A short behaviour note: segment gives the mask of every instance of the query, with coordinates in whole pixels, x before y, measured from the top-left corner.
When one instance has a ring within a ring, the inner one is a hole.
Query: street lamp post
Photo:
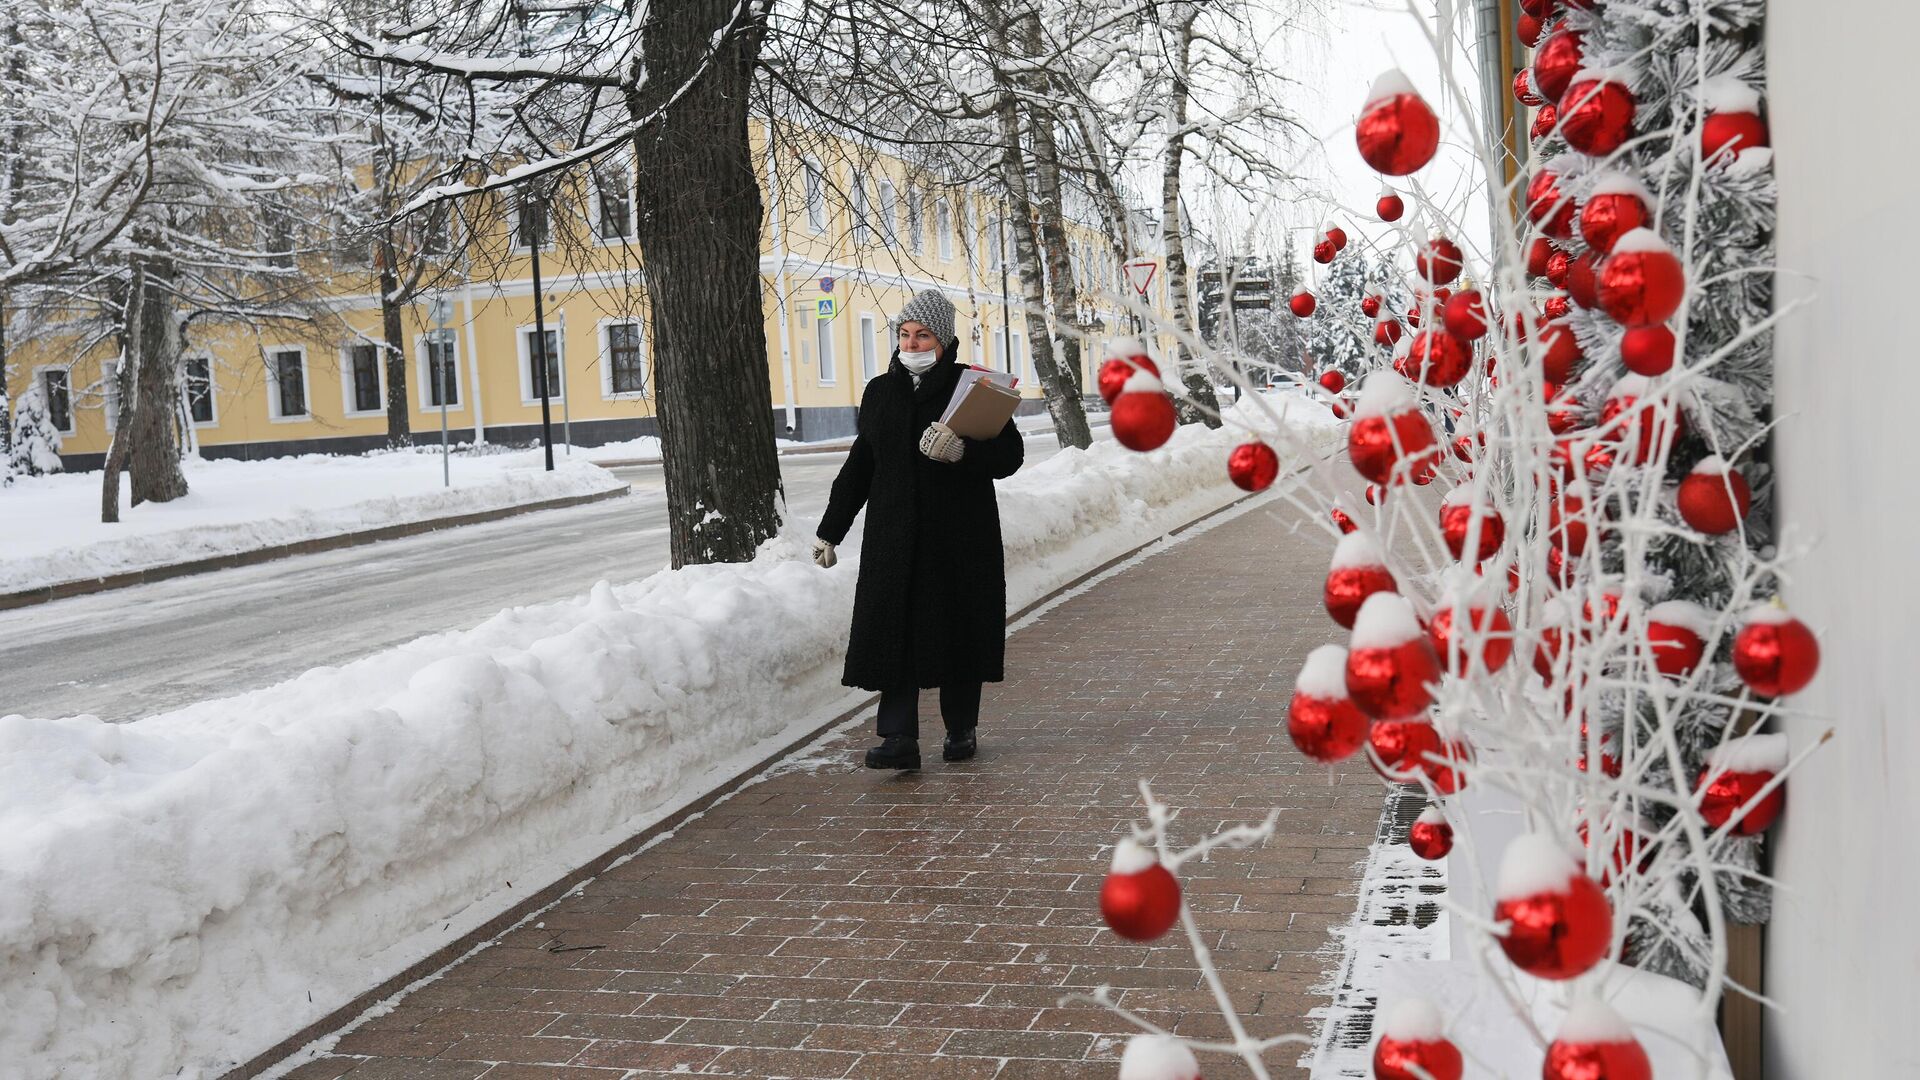
[[[544,298],[541,278],[540,249],[544,245],[550,224],[546,200],[543,193],[538,204],[540,216],[535,234],[530,237],[531,271],[536,321],[535,348],[528,351],[535,359],[534,383],[541,403],[542,442],[544,450],[546,471],[554,471],[555,465],[551,437],[551,411],[548,378],[549,362],[544,315]],[[523,201],[522,210],[523,220],[529,209]]]

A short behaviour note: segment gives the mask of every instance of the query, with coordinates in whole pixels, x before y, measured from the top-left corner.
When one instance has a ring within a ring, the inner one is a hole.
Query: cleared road
[[[0,613],[0,715],[58,716],[85,713],[120,721],[277,683],[318,665],[337,665],[428,633],[470,626],[505,608],[574,596],[603,579],[620,582],[640,579],[668,565],[665,491],[658,465],[613,469],[634,489],[628,497],[249,567],[187,577]],[[817,521],[844,453],[790,455],[780,458],[791,514],[809,527]],[[1052,433],[1027,436],[1028,461],[1040,460],[1058,448]]]

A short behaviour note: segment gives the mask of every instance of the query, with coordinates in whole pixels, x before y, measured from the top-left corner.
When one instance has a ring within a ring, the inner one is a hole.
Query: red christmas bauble
[[[1610,1009],[1593,1001],[1577,1002],[1570,1013],[1567,1026],[1549,1046],[1542,1072],[1542,1080],[1653,1080],[1653,1069],[1647,1053],[1631,1034],[1631,1029]]]
[[[1647,228],[1632,231],[1617,241],[1613,252],[1598,269],[1598,305],[1610,317],[1623,326],[1634,327],[1664,323],[1679,307],[1686,289],[1686,273],[1677,257]]]
[[[1341,227],[1331,226],[1325,231],[1325,238],[1334,244],[1336,251],[1344,249],[1348,241],[1347,235]]]
[[[1547,683],[1552,684],[1559,667],[1559,662],[1564,650],[1567,635],[1558,627],[1546,626],[1539,630],[1533,661],[1534,670]]]
[[[1467,608],[1467,624],[1481,639],[1479,655],[1483,667],[1490,673],[1499,671],[1510,658],[1513,646],[1511,622],[1504,608],[1494,607],[1490,610],[1475,604]],[[1429,633],[1436,655],[1443,664],[1449,664],[1454,610],[1452,603],[1443,601],[1429,621]],[[1463,640],[1460,656],[1451,661],[1451,669],[1457,674],[1466,674],[1473,658],[1472,651]]]
[[[1117,441],[1135,451],[1149,451],[1164,445],[1175,430],[1177,419],[1173,403],[1164,390],[1155,389],[1150,391],[1124,391],[1113,400],[1110,416],[1110,427]]]
[[[1465,290],[1449,297],[1442,311],[1442,320],[1449,333],[1468,341],[1477,340],[1487,332],[1488,326],[1486,307],[1481,293],[1476,290]]]
[[[1530,69],[1522,68],[1515,74],[1512,85],[1513,95],[1520,104],[1529,107],[1538,107],[1546,104],[1546,100],[1533,89]]]
[[[1364,491],[1363,495],[1364,499],[1368,504],[1377,506],[1383,504],[1386,496],[1386,488],[1377,484],[1369,484]]]
[[[1302,318],[1310,317],[1317,308],[1317,300],[1311,292],[1302,290],[1295,293],[1289,300],[1289,308],[1295,316]]]
[[[1372,1074],[1375,1080],[1460,1080],[1464,1072],[1463,1056],[1456,1046],[1446,1039],[1419,1040],[1397,1039],[1385,1035],[1375,1047],[1372,1060]]]
[[[1406,353],[1395,359],[1395,367],[1404,377],[1438,387],[1450,387],[1460,382],[1470,370],[1473,357],[1472,346],[1464,340],[1444,331],[1424,330],[1415,335]]]
[[[1347,649],[1337,645],[1322,645],[1311,651],[1296,682],[1289,705],[1288,733],[1295,746],[1312,759],[1331,764],[1351,756],[1365,742],[1369,720],[1352,702],[1345,689],[1344,672]]]
[[[1323,240],[1317,242],[1312,249],[1312,256],[1315,261],[1322,264],[1330,264],[1337,254],[1337,250],[1331,241]]]
[[[1523,13],[1516,22],[1516,35],[1522,44],[1529,47],[1537,45],[1543,33],[1543,27],[1541,18]]]
[[[1349,694],[1362,711],[1378,720],[1408,719],[1421,713],[1432,701],[1431,685],[1439,680],[1439,666],[1429,641],[1407,607],[1406,619],[1410,625],[1410,635],[1392,644],[1378,644],[1372,637],[1361,632],[1367,625],[1366,604],[1355,621],[1355,640],[1367,646],[1348,650],[1347,683]],[[1405,605],[1406,601],[1394,594],[1376,594],[1368,599],[1377,604],[1389,600]]]
[[[1362,300],[1360,305],[1364,315],[1369,318],[1378,318],[1382,304],[1382,298],[1377,294],[1367,294]]]
[[[1454,440],[1453,451],[1455,458],[1463,462],[1471,463],[1474,459],[1474,452],[1475,440],[1473,436],[1467,435],[1461,435]],[[1484,432],[1481,432],[1481,442],[1484,446]]]
[[[1705,644],[1701,630],[1709,618],[1705,610],[1690,602],[1669,600],[1655,605],[1649,610],[1645,636],[1656,670],[1669,678],[1686,678],[1704,658]]]
[[[1731,831],[1735,835],[1757,835],[1770,827],[1784,808],[1785,784],[1776,785],[1763,796],[1758,793],[1778,775],[1765,770],[1716,772],[1710,767],[1702,772],[1696,787],[1701,815],[1707,824],[1716,830],[1726,825],[1736,813],[1753,804]]]
[[[1336,369],[1329,369],[1321,374],[1318,379],[1319,384],[1330,393],[1338,394],[1344,390],[1346,383],[1344,374]]]
[[[1405,410],[1386,415],[1374,415],[1358,418],[1349,429],[1348,444],[1350,460],[1360,475],[1377,484],[1396,482],[1396,471],[1403,461],[1411,474],[1430,470],[1433,459],[1437,456],[1433,449],[1435,442],[1431,426],[1423,414],[1415,410]]]
[[[1589,196],[1580,207],[1578,221],[1581,234],[1590,247],[1604,254],[1610,252],[1619,237],[1632,230],[1644,226],[1648,219],[1647,206],[1638,196],[1629,192],[1609,191]]]
[[[1716,457],[1703,462],[1681,481],[1676,494],[1676,503],[1679,514],[1688,525],[1704,534],[1717,535],[1734,531],[1746,517],[1751,505],[1751,489],[1744,476]]]
[[[1571,240],[1573,219],[1576,207],[1574,200],[1561,189],[1558,174],[1550,168],[1542,167],[1530,178],[1526,197],[1528,218],[1548,237],[1561,240]]]
[[[1373,752],[1374,767],[1379,775],[1390,782],[1409,782],[1423,773],[1427,754],[1444,754],[1444,744],[1433,724],[1424,718],[1377,720],[1368,729],[1367,741]]]
[[[1608,80],[1579,80],[1570,84],[1561,100],[1561,134],[1572,148],[1588,155],[1601,156],[1609,154],[1623,145],[1631,134],[1636,105],[1633,95],[1624,83]]]
[[[1455,559],[1461,559],[1475,513],[1475,505],[1464,502],[1443,503],[1439,513],[1439,521],[1444,541]],[[1476,561],[1486,560],[1499,551],[1504,539],[1504,521],[1496,509],[1481,505],[1478,516],[1480,521]]]
[[[1416,856],[1427,861],[1436,861],[1446,857],[1452,849],[1454,835],[1453,828],[1437,808],[1429,805],[1410,827],[1408,842],[1410,848]]]
[[[1566,289],[1573,302],[1586,309],[1595,308],[1598,304],[1598,284],[1593,250],[1589,250],[1570,260],[1568,266]]]
[[[1445,285],[1459,277],[1464,264],[1462,251],[1453,241],[1443,236],[1433,237],[1426,247],[1418,252],[1415,257],[1416,271],[1421,278],[1435,285]]]
[[[1583,358],[1583,354],[1570,326],[1565,322],[1541,317],[1538,322],[1542,364],[1541,371],[1546,382],[1566,383],[1572,380],[1576,366]]]
[[[1337,547],[1323,587],[1324,606],[1334,621],[1344,628],[1352,629],[1358,611],[1366,599],[1377,592],[1394,592],[1398,584],[1384,563],[1384,559],[1377,546],[1363,534],[1355,533],[1342,539]]]
[[[1346,419],[1349,410],[1346,405],[1338,400],[1328,403],[1328,407],[1333,416],[1338,419]]]
[[[1598,880],[1603,887],[1610,883],[1614,877],[1624,874],[1630,866],[1643,873],[1653,857],[1652,844],[1644,854],[1641,850],[1641,834],[1633,828],[1621,827],[1616,830],[1616,840],[1609,866],[1602,866]],[[1591,847],[1590,831],[1587,822],[1581,820],[1577,831],[1583,847]]]
[[[1558,110],[1551,102],[1540,106],[1535,115],[1529,130],[1530,139],[1537,141],[1553,133],[1559,122]]]
[[[1686,430],[1684,414],[1675,410],[1665,421],[1661,418],[1657,404],[1651,401],[1641,406],[1637,387],[1623,386],[1635,377],[1627,376],[1618,382],[1602,409],[1601,424],[1603,428],[1619,423],[1605,433],[1606,442],[1614,446],[1632,444],[1631,464],[1644,465],[1665,454]],[[1595,464],[1590,456],[1588,463],[1591,469]]]
[[[1410,89],[1397,71],[1383,76],[1376,84],[1371,96],[1356,125],[1356,140],[1360,154],[1370,167],[1385,175],[1402,176],[1416,171],[1431,160],[1438,148],[1440,132],[1438,119],[1426,102]]]
[[[1269,487],[1277,476],[1279,465],[1277,455],[1271,447],[1262,442],[1249,442],[1235,447],[1228,457],[1228,470],[1230,481],[1244,490],[1256,492]]]
[[[1524,13],[1532,16],[1537,19],[1546,19],[1552,12],[1555,0],[1520,0],[1519,7]]]
[[[1767,124],[1755,113],[1728,112],[1710,114],[1703,122],[1701,132],[1701,160],[1711,162],[1722,154],[1735,155],[1746,150],[1770,145]]]
[[[1818,672],[1820,647],[1812,632],[1805,624],[1776,608],[1762,607],[1754,611],[1734,639],[1731,656],[1737,675],[1756,693],[1769,697],[1790,695],[1804,688]]]
[[[1556,435],[1564,435],[1581,427],[1584,422],[1584,412],[1578,400],[1571,395],[1562,384],[1549,382],[1544,384],[1545,395],[1548,408],[1547,417],[1549,430]]]
[[[1112,867],[1103,882],[1099,899],[1102,917],[1115,934],[1130,940],[1143,942],[1157,939],[1168,931],[1178,918],[1181,905],[1181,889],[1178,881],[1149,850],[1131,839],[1125,839],[1117,846]]]
[[[1390,222],[1399,220],[1404,213],[1405,207],[1403,199],[1397,194],[1389,192],[1380,196],[1376,203],[1376,213],[1382,221]]]
[[[1528,245],[1526,257],[1526,269],[1530,277],[1541,277],[1546,275],[1548,263],[1555,249],[1550,240],[1544,236],[1534,238]]]
[[[1569,555],[1577,557],[1585,552],[1589,537],[1586,501],[1577,495],[1563,492],[1549,506],[1549,544]]]
[[[1563,864],[1568,872],[1562,884],[1544,889],[1531,889],[1523,895],[1507,895],[1508,863],[1503,861],[1501,899],[1497,902],[1493,918],[1511,923],[1499,944],[1515,966],[1535,977],[1552,980],[1570,979],[1586,972],[1605,956],[1611,940],[1612,911],[1604,890],[1584,874],[1555,845],[1561,863],[1547,868],[1548,872]],[[1533,836],[1519,838],[1512,844],[1553,843],[1543,837]],[[1510,844],[1508,859],[1514,858]]]
[[[1620,347],[1622,362],[1631,371],[1642,376],[1654,376],[1670,370],[1673,366],[1676,341],[1674,334],[1667,326],[1655,325],[1629,328],[1622,336]]]
[[[1550,284],[1556,289],[1565,289],[1567,280],[1567,267],[1572,256],[1565,250],[1555,249],[1549,257],[1546,264],[1546,276]]]
[[[1357,525],[1342,508],[1335,506],[1330,511],[1330,518],[1342,534],[1353,534],[1357,529]]]
[[[1561,102],[1574,77],[1583,67],[1582,34],[1571,30],[1558,30],[1539,44],[1535,51],[1532,64],[1533,84],[1539,93],[1549,101]]]
[[[1380,346],[1390,348],[1398,342],[1404,333],[1404,327],[1398,320],[1388,319],[1375,323],[1374,340]]]
[[[1159,370],[1153,360],[1143,353],[1123,357],[1113,357],[1104,361],[1098,373],[1098,388],[1104,400],[1111,404],[1120,393],[1126,381],[1138,371],[1144,371],[1158,378]]]
[[[1572,310],[1571,302],[1568,296],[1564,294],[1555,294],[1547,298],[1542,305],[1542,315],[1549,320],[1557,320],[1565,318]]]

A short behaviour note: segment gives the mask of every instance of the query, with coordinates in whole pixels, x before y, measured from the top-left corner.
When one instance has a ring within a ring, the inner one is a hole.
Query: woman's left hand
[[[936,421],[926,429],[920,441],[920,451],[931,459],[948,463],[958,462],[964,454],[965,446],[963,439],[942,423]]]

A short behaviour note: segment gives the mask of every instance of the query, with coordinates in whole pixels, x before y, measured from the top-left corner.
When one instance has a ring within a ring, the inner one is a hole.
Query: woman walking
[[[939,422],[963,370],[956,361],[955,308],[938,290],[916,294],[893,321],[899,345],[887,370],[866,385],[858,413],[856,440],[834,484],[813,548],[816,563],[828,568],[863,504],[867,514],[843,684],[881,692],[877,731],[883,742],[865,753],[868,768],[911,769],[919,767],[918,700],[921,688],[938,688],[946,736],[942,759],[959,762],[974,757],[982,683],[1003,679],[1005,608],[1004,558],[993,481],[1011,476],[1022,464],[1025,446],[1012,420],[991,440],[964,439]]]

